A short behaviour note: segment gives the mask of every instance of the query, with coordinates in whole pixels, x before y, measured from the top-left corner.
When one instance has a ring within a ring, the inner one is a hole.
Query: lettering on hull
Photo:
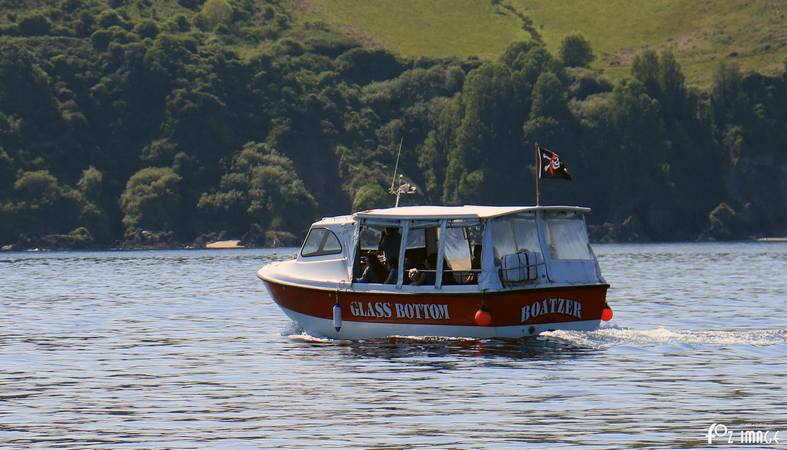
[[[557,298],[550,298],[536,301],[521,308],[521,322],[524,323],[533,318],[548,314],[559,314],[581,319],[582,317],[582,304],[578,301],[569,299]]]
[[[399,319],[434,320],[450,320],[449,308],[447,304],[421,304],[378,302],[353,301],[349,303],[351,316],[358,317],[388,319],[394,318]]]

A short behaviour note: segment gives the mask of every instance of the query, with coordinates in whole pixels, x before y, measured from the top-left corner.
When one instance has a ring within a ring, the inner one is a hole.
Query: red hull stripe
[[[342,311],[342,320],[362,322],[451,325],[475,325],[475,315],[482,303],[482,295],[445,293],[437,294],[407,294],[369,293],[346,291],[327,291],[274,283],[266,280],[265,283],[271,295],[278,305],[293,311],[315,317],[331,319],[334,304],[338,301]],[[483,303],[492,318],[491,326],[502,326],[596,320],[600,320],[606,296],[607,285],[568,287],[500,292],[483,295]]]

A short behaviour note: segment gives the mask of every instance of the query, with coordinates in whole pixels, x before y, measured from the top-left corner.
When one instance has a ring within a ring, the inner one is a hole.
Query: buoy
[[[475,314],[474,318],[477,325],[482,326],[490,326],[492,322],[492,316],[488,311],[485,306],[481,306]]]
[[[607,305],[605,305],[602,311],[601,320],[607,322],[605,321],[610,321],[613,317],[614,314],[612,309]]]
[[[341,308],[338,302],[334,305],[333,310],[333,320],[334,328],[335,328],[337,332],[339,332],[342,326]]]

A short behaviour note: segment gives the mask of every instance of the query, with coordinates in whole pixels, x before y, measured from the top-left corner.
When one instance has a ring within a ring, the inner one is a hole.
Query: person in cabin
[[[363,269],[362,275],[355,281],[361,283],[379,283],[387,277],[388,271],[375,254],[369,254],[361,257],[361,262]]]
[[[408,273],[412,285],[435,285],[436,275],[435,268],[437,255],[429,255],[424,261],[422,270],[419,268],[411,269]]]
[[[471,270],[473,270],[467,277],[464,284],[478,284],[478,272],[481,268],[481,264],[482,244],[475,244],[473,247],[473,254],[471,260]]]
[[[397,275],[396,270],[398,268],[398,264],[401,241],[401,235],[397,227],[386,227],[382,233],[378,247],[378,251],[382,252],[389,272],[385,284],[391,284],[389,280],[393,279],[395,284]]]
[[[403,271],[404,270],[403,284],[408,285],[411,281],[409,275],[410,271],[417,268],[416,264],[412,261],[410,257],[406,256],[405,258]],[[386,280],[385,279],[385,284],[396,284],[398,276],[398,266],[397,268],[391,269]]]
[[[361,276],[356,279],[356,282],[363,283],[377,283],[379,282],[375,275],[374,271],[371,266],[370,261],[368,256],[363,256],[360,258],[360,262],[363,269]]]

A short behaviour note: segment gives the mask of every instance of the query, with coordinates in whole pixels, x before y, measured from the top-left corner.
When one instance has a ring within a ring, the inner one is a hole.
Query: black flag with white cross
[[[561,178],[571,180],[572,178],[566,166],[555,152],[539,147],[540,159],[540,178]]]

